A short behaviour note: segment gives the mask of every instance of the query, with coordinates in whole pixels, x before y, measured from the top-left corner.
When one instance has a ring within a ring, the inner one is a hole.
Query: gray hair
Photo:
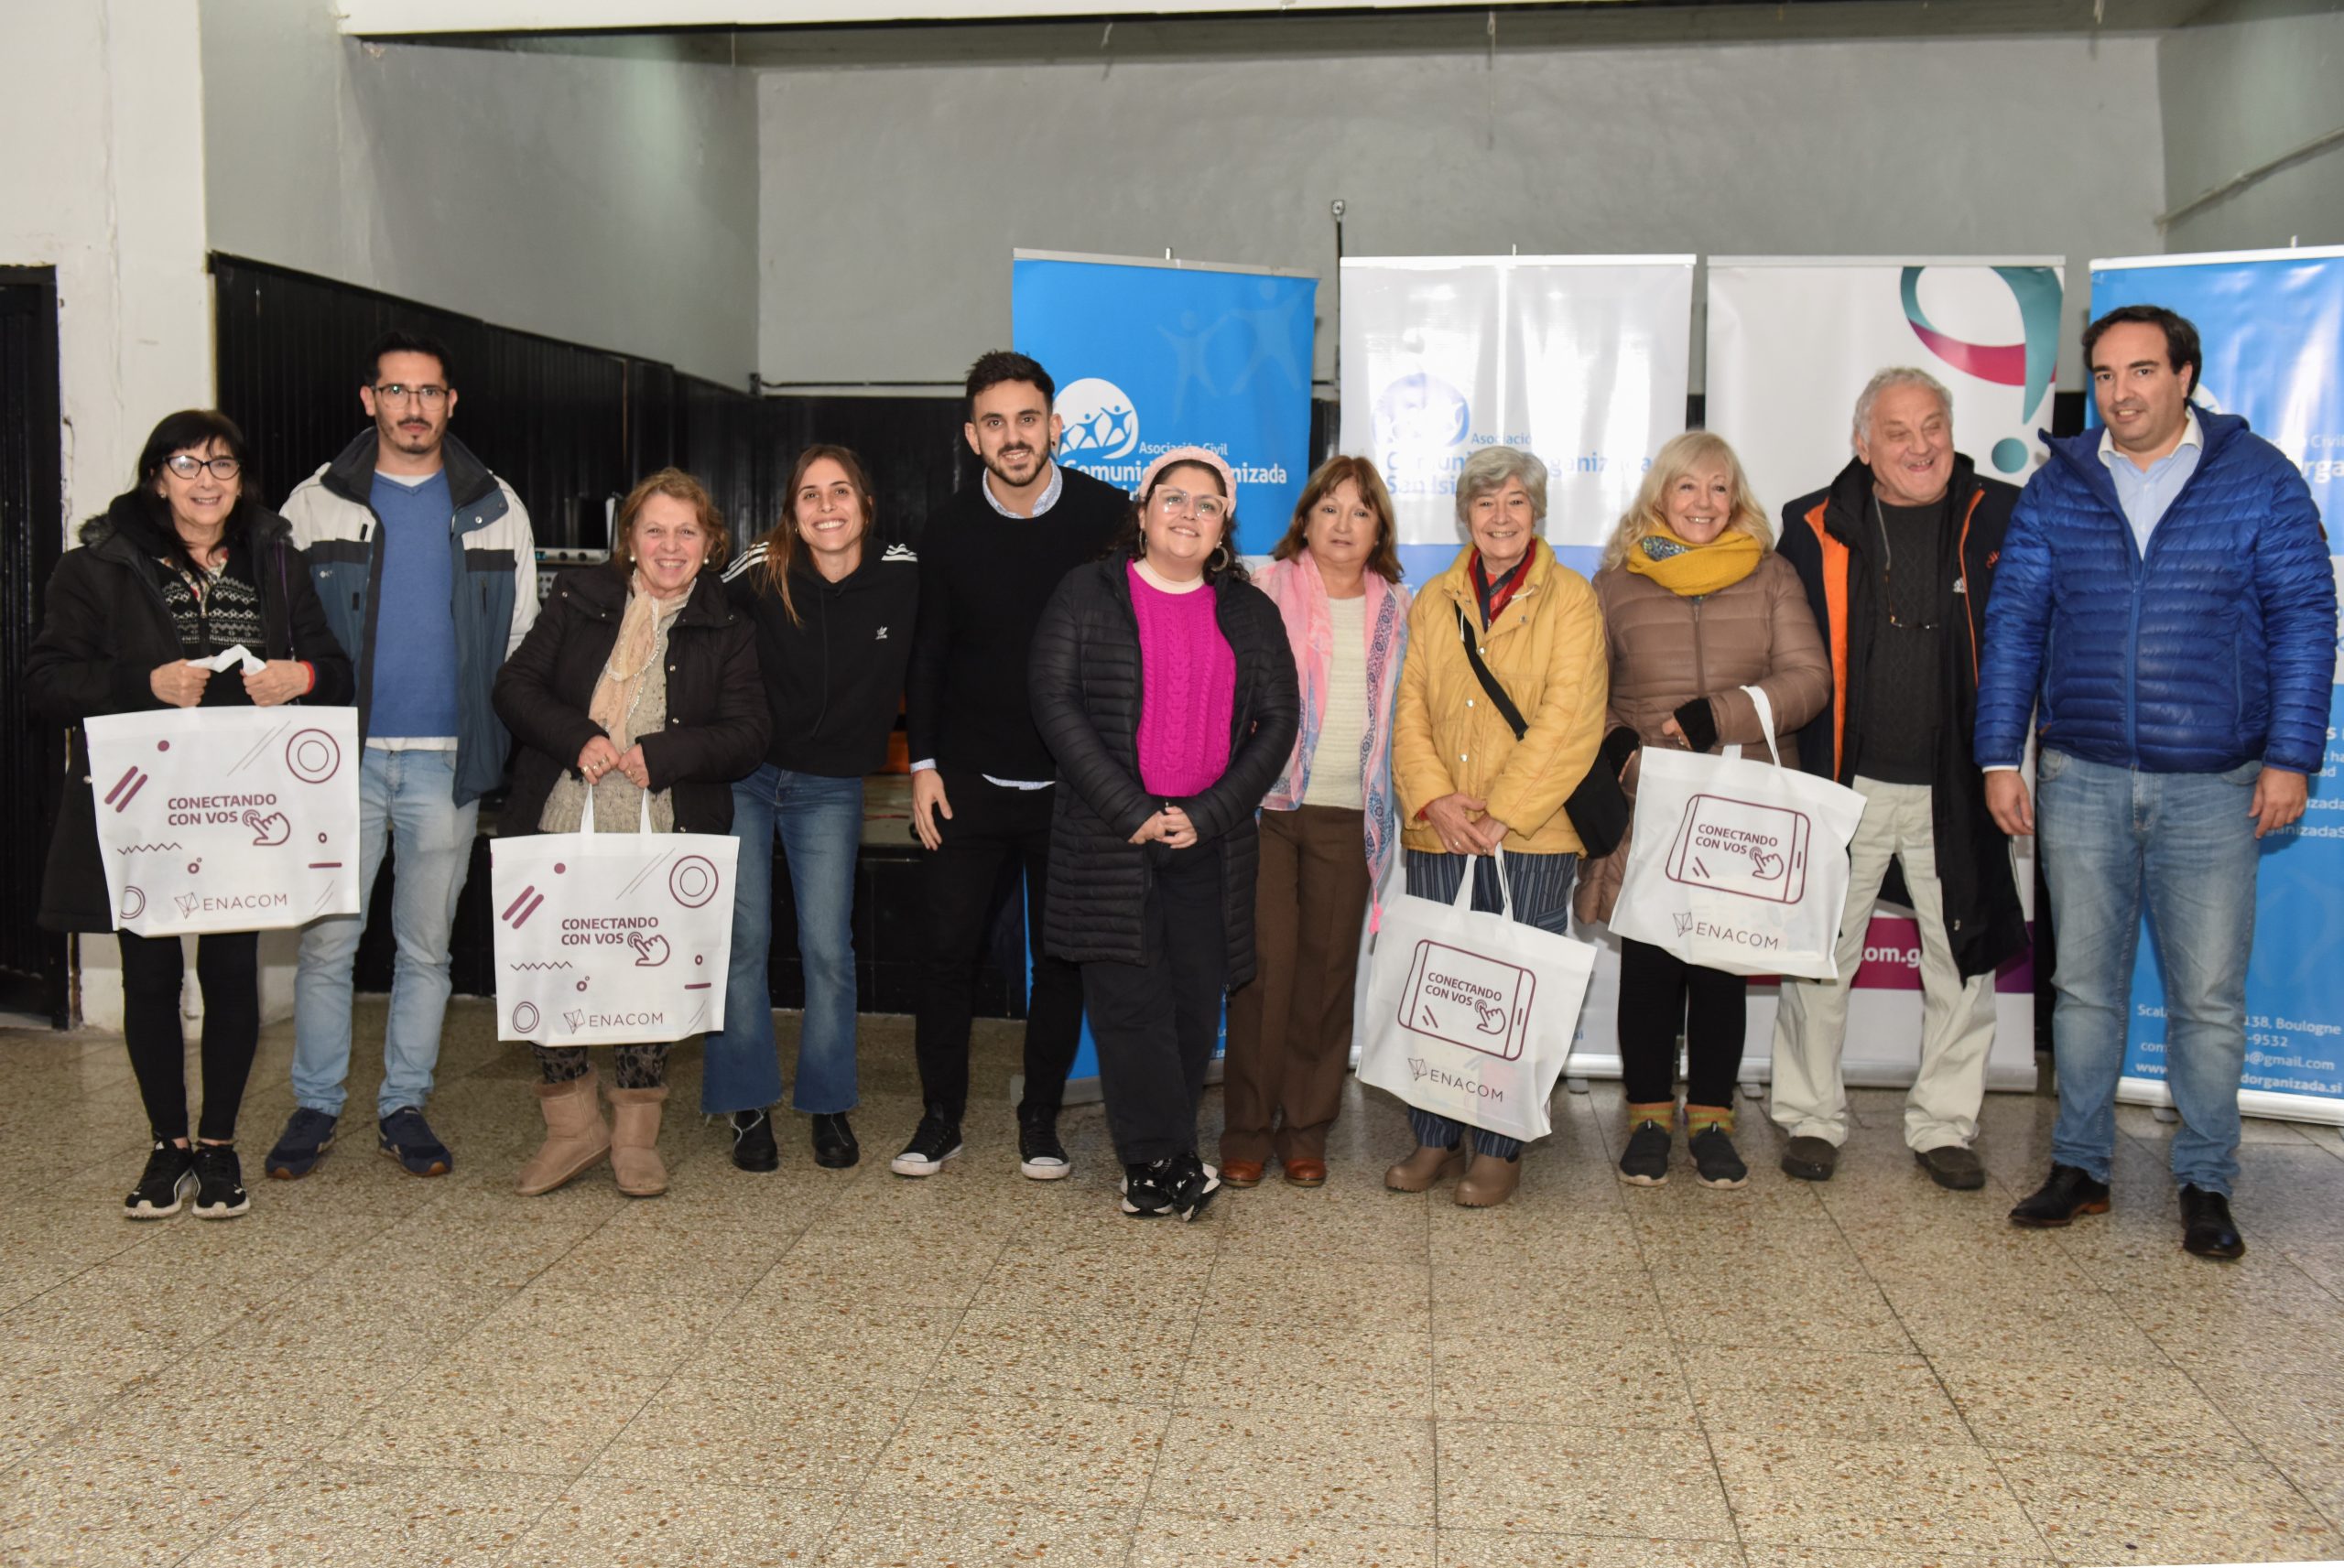
[[[1536,521],[1543,523],[1546,514],[1548,470],[1536,455],[1505,445],[1478,449],[1465,463],[1455,481],[1455,508],[1458,524],[1470,527],[1471,504],[1479,496],[1503,489],[1508,481],[1518,479],[1529,494]]]
[[[1855,402],[1851,429],[1851,443],[1869,440],[1872,415],[1879,397],[1893,388],[1909,386],[1926,389],[1938,399],[1949,429],[1953,419],[1952,401],[1948,388],[1935,377],[1918,367],[1889,367],[1877,372],[1866,384]]]

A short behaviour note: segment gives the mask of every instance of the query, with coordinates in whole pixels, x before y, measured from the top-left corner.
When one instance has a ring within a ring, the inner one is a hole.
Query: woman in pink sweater
[[[1221,1184],[1198,1153],[1196,1113],[1228,989],[1253,978],[1256,809],[1294,745],[1299,708],[1294,663],[1276,607],[1248,581],[1234,555],[1234,476],[1218,455],[1186,447],[1159,456],[1143,477],[1133,532],[1123,545],[1062,580],[1035,633],[1029,681],[1036,724],[1058,763],[1045,925],[1046,949],[1083,967],[1085,1008],[1099,1053],[1109,1127],[1125,1171],[1121,1207],[1132,1217],[1198,1216]]]

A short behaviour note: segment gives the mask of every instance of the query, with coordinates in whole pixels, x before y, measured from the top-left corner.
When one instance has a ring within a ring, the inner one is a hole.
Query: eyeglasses
[[[1199,521],[1217,522],[1228,514],[1228,503],[1224,498],[1214,495],[1196,495],[1176,489],[1166,489],[1156,492],[1156,503],[1158,509],[1167,514],[1176,514],[1191,511]]]
[[[208,468],[212,476],[222,481],[233,480],[239,475],[242,464],[238,459],[225,455],[216,456],[207,460],[183,451],[167,458],[165,466],[175,475],[184,480],[192,480]]]
[[[438,406],[449,396],[450,388],[440,384],[407,385],[402,383],[380,384],[374,388],[377,397],[389,402],[399,403],[414,400],[431,406]]]

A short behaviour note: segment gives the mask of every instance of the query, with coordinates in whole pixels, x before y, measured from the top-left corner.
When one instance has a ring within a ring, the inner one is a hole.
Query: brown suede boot
[[[536,1087],[548,1130],[547,1141],[519,1173],[515,1185],[521,1195],[538,1195],[557,1189],[602,1158],[611,1147],[611,1132],[602,1117],[596,1095],[597,1076],[591,1069],[582,1077],[558,1084],[538,1083]]]
[[[1455,1201],[1460,1206],[1477,1207],[1497,1206],[1507,1201],[1518,1186],[1521,1168],[1520,1156],[1505,1159],[1478,1152],[1473,1154],[1469,1171],[1456,1189]]]
[[[669,1091],[663,1086],[646,1088],[613,1088],[607,1092],[613,1108],[613,1128],[609,1151],[619,1190],[631,1196],[647,1196],[662,1195],[667,1188],[667,1174],[655,1146],[662,1118],[662,1105]]]
[[[1468,1157],[1461,1144],[1456,1147],[1419,1146],[1410,1156],[1388,1168],[1384,1181],[1388,1190],[1405,1193],[1423,1193],[1438,1182],[1464,1168]]]

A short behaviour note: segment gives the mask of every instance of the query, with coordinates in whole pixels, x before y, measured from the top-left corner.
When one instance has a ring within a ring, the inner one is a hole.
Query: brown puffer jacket
[[[1634,730],[1642,744],[1677,748],[1661,728],[1681,706],[1699,697],[1710,699],[1720,746],[1741,743],[1745,757],[1768,758],[1755,705],[1741,687],[1758,686],[1771,701],[1784,765],[1797,765],[1794,734],[1826,707],[1831,698],[1831,666],[1796,571],[1771,549],[1750,576],[1724,589],[1700,598],[1680,597],[1653,580],[1617,566],[1602,568],[1592,582],[1605,622],[1610,669],[1610,695],[1606,733],[1622,725]],[[1573,908],[1580,921],[1609,920],[1623,877],[1633,833],[1611,855],[1581,864]],[[1633,800],[1641,753],[1623,771],[1622,783]]]

